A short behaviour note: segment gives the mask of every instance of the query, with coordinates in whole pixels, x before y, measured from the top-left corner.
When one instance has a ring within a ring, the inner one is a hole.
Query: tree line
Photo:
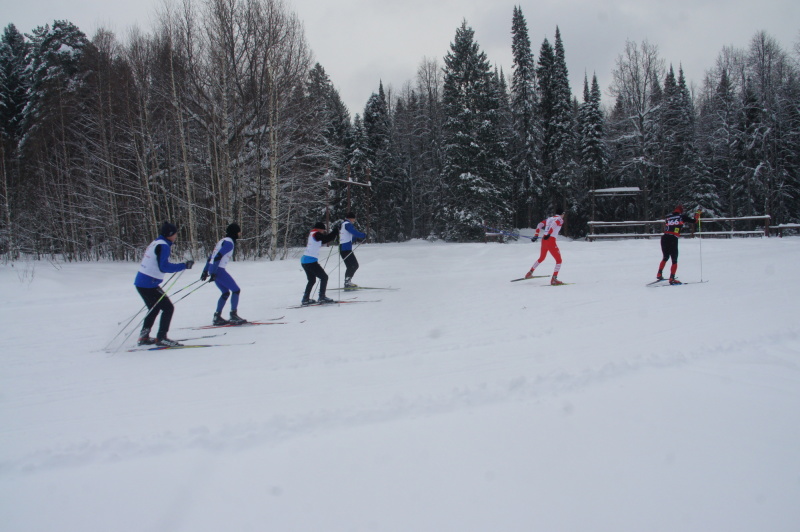
[[[90,39],[69,21],[56,21],[23,35],[10,23],[0,39],[0,253],[12,260],[23,255],[85,259],[135,260],[163,219],[180,224],[183,248],[197,257],[208,251],[230,222],[239,222],[245,232],[239,250],[247,257],[285,258],[290,247],[304,243],[306,230],[315,222],[354,210],[373,242],[425,238],[472,241],[482,238],[484,224],[502,228],[529,227],[557,209],[567,210],[570,236],[582,236],[592,215],[599,219],[653,219],[679,203],[719,216],[773,215],[773,223],[800,222],[800,49],[787,53],[765,32],[756,33],[746,51],[725,47],[697,90],[690,87],[679,65],[667,65],[654,44],[628,42],[617,60],[605,105],[596,76],[585,76],[582,100],[575,97],[569,84],[565,47],[558,28],[534,56],[523,11],[516,6],[511,17],[512,72],[508,75],[488,60],[466,20],[459,26],[444,60],[423,58],[414,79],[397,90],[379,84],[361,113],[351,116],[322,65],[314,63],[299,19],[279,0],[208,0],[166,5],[152,34],[133,31],[125,44],[102,28]],[[634,186],[646,191],[641,202],[601,201],[591,213],[591,190]]]

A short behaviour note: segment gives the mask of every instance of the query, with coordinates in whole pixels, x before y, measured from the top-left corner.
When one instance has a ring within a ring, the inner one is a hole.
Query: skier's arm
[[[168,244],[160,244],[155,246],[154,252],[157,258],[157,261],[160,271],[164,273],[173,273],[182,271],[188,268],[186,263],[173,263],[169,262],[170,251]]]
[[[337,237],[339,233],[338,229],[335,229],[329,233],[325,234],[319,233],[320,232],[315,233],[314,238],[318,241],[324,244],[333,241]]]
[[[360,239],[364,239],[366,238],[366,234],[359,231],[355,228],[354,224],[350,223],[348,223],[344,225],[344,226],[347,231],[352,234],[355,238]]]

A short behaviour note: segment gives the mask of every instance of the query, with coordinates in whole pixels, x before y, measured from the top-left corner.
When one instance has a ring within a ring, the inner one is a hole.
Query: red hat
[[[680,204],[676,206],[674,210],[676,210],[674,211],[680,213],[684,212],[684,208],[683,205]]]

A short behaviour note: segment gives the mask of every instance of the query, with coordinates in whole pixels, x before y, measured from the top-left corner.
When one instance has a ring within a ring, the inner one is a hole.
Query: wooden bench
[[[773,226],[769,226],[770,231],[774,231],[778,233],[778,237],[783,237],[783,231],[787,230],[800,232],[800,224],[794,223],[789,223],[785,224],[781,224]]]

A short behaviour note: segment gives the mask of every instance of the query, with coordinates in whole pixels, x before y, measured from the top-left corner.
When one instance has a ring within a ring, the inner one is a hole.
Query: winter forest
[[[243,226],[239,257],[285,258],[290,247],[300,245],[313,222],[340,219],[351,205],[372,242],[394,242],[423,237],[465,242],[482,240],[485,225],[507,229],[533,226],[556,208],[567,210],[567,236],[584,237],[589,220],[653,220],[679,203],[718,217],[770,215],[772,224],[800,222],[800,42],[787,52],[766,31],[754,34],[747,49],[723,48],[702,80],[686,80],[680,65],[665,62],[654,42],[627,42],[617,59],[610,86],[601,88],[590,73],[580,88],[569,87],[567,44],[558,29],[534,51],[524,14],[518,6],[508,17],[513,60],[511,72],[503,72],[485,55],[466,19],[455,31],[448,54],[440,59],[423,59],[414,79],[398,90],[380,83],[361,111],[351,116],[322,65],[314,63],[300,20],[279,0],[207,0],[168,4],[151,35],[133,29],[124,40],[102,29],[91,38],[70,22],[59,20],[24,33],[9,23],[0,42],[0,252],[6,260],[28,257],[73,260],[135,260],[164,219],[181,225],[180,249],[198,256],[208,251],[232,220]],[[644,193],[642,202],[606,201],[591,210],[590,190],[638,186]]]

